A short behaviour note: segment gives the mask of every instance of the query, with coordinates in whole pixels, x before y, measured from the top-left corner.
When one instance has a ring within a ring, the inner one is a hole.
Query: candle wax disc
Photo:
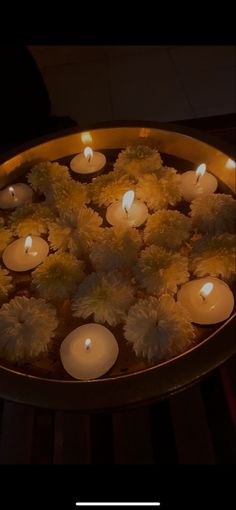
[[[8,269],[19,272],[27,271],[32,269],[39,265],[47,256],[49,251],[49,246],[47,242],[38,236],[32,236],[32,246],[26,254],[25,249],[25,238],[20,238],[14,241],[9,245],[6,248],[3,253],[2,258],[5,265]]]
[[[94,152],[90,162],[87,160],[83,153],[81,153],[77,155],[71,160],[70,165],[71,170],[76,173],[84,174],[88,174],[97,172],[103,168],[105,166],[106,162],[106,158],[102,153],[98,152]]]
[[[31,188],[26,184],[22,183],[18,183],[13,185],[12,186],[14,194],[9,191],[9,186],[0,192],[0,208],[5,209],[11,209],[16,208],[22,205],[28,201],[32,198],[33,192]]]
[[[181,175],[181,190],[183,197],[186,201],[191,202],[195,198],[200,195],[213,193],[216,191],[218,184],[217,180],[211,173],[207,172],[200,178],[197,183],[197,177],[196,172],[192,171],[187,171]]]

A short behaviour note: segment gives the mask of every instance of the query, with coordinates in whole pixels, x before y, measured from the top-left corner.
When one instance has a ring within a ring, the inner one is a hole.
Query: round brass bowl
[[[85,412],[113,409],[135,404],[145,401],[155,401],[197,381],[226,360],[236,351],[235,335],[235,312],[227,321],[211,330],[207,337],[191,349],[172,359],[154,366],[137,365],[134,371],[89,381],[65,380],[52,379],[31,375],[0,365],[0,396],[15,401],[56,409],[79,410]],[[218,179],[223,192],[235,194],[235,169],[230,167],[230,159],[235,160],[234,150],[222,142],[218,142],[209,136],[187,128],[148,122],[131,122],[93,128],[89,130],[95,150],[119,149],[138,141],[156,145],[162,153],[189,161],[195,166],[204,161],[209,169]],[[59,160],[75,154],[83,150],[82,131],[73,129],[54,135],[48,136],[30,143],[25,147],[10,152],[0,159],[0,188],[4,187],[25,174],[34,163],[42,159]]]

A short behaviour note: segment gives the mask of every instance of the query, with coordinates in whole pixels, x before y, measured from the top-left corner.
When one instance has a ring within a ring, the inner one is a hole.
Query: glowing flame
[[[11,186],[8,188],[9,192],[13,198],[16,198],[16,194],[15,190],[13,186]]]
[[[85,341],[85,346],[86,350],[89,350],[91,348],[92,340],[89,338],[88,337]]]
[[[122,201],[122,208],[127,212],[129,211],[132,206],[134,199],[135,194],[133,190],[128,190],[124,195]]]
[[[88,162],[90,163],[93,157],[93,151],[90,147],[86,147],[84,150],[84,155]]]
[[[91,143],[92,141],[92,137],[90,133],[89,132],[85,132],[81,134],[81,141],[85,144]]]
[[[236,168],[236,164],[234,160],[233,162],[233,160],[229,158],[227,161],[225,167],[226,165],[226,168],[230,169],[234,169]]]
[[[25,252],[26,253],[28,253],[30,249],[32,246],[32,238],[31,236],[27,236],[25,240],[24,246]]]
[[[200,290],[200,294],[203,299],[207,299],[206,298],[212,291],[214,287],[214,286],[211,282],[207,282],[209,283],[204,284]]]
[[[197,181],[204,175],[206,171],[206,166],[204,162],[203,164],[199,165],[196,171]]]

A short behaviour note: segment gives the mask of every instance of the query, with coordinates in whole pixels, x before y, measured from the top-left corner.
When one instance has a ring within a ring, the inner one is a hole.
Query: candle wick
[[[201,174],[199,174],[198,176],[197,174],[196,184],[198,184],[201,177]]]
[[[201,292],[200,295],[202,298],[204,304],[206,302],[206,298]]]
[[[91,155],[88,155],[87,159],[89,164],[91,161]]]
[[[124,210],[127,216],[128,219],[129,216],[129,212],[127,208],[125,207],[124,206]]]

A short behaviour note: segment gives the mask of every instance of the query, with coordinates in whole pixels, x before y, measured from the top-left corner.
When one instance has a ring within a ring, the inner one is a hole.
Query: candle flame
[[[32,238],[31,236],[27,236],[25,240],[24,246],[25,252],[26,253],[28,253],[30,248],[32,247]]]
[[[85,346],[86,350],[89,350],[91,348],[92,340],[89,338],[88,337],[85,341]]]
[[[122,207],[126,212],[129,211],[133,203],[135,194],[133,190],[128,190],[124,195],[122,201]]]
[[[88,162],[90,163],[92,158],[93,158],[93,150],[89,147],[85,147],[84,151],[84,155]]]
[[[234,169],[236,168],[236,164],[234,160],[233,162],[233,160],[229,158],[227,161],[225,167],[226,165],[226,168],[230,169]]]
[[[207,164],[203,163],[201,164],[200,164],[196,170],[196,175],[198,179],[204,175],[206,171],[206,165]]]
[[[200,294],[203,299],[205,299],[212,291],[214,287],[214,285],[210,282],[208,282],[202,286],[200,290]]]
[[[92,137],[90,133],[88,132],[83,132],[81,135],[81,139],[82,143],[87,144],[92,142]]]
[[[8,188],[9,192],[13,198],[16,198],[16,194],[15,190],[13,186],[11,186]]]

